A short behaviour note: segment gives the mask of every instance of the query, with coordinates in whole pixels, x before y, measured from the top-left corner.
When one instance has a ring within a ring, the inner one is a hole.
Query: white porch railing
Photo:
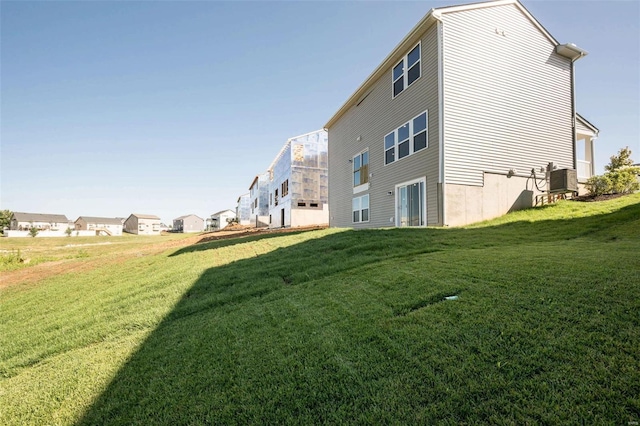
[[[577,175],[579,179],[582,178],[587,179],[592,176],[591,171],[591,162],[582,160],[577,160]]]

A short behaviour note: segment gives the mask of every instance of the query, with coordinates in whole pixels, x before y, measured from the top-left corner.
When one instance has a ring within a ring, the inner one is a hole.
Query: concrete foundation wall
[[[445,185],[446,197],[446,226],[461,226],[498,217],[512,211],[533,207],[535,200],[535,196],[543,193],[536,189],[533,180],[527,177],[519,176],[508,177],[500,174],[484,173],[484,186],[477,186],[450,184]],[[539,182],[541,189],[544,183]]]
[[[304,208],[293,209],[291,213],[291,227],[298,227],[318,225],[328,225],[329,221],[329,212],[328,205],[324,203],[323,209],[302,209]]]

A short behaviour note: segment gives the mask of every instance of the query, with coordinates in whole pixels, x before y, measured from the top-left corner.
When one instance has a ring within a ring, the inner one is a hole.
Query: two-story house
[[[320,130],[288,139],[268,169],[270,174],[269,207],[269,224],[270,228],[291,227],[299,227],[315,225],[327,225],[329,212],[328,201],[328,136],[326,131]]]
[[[123,229],[123,221],[119,218],[108,218],[98,217],[80,216],[75,222],[75,230],[84,230],[95,231],[96,235],[121,236]]]
[[[173,228],[172,228],[174,232],[189,233],[193,233],[202,232],[204,229],[204,219],[194,214],[187,215],[181,216],[173,220]]]
[[[125,221],[123,225],[123,230],[128,233],[140,235],[161,235],[161,220],[158,216],[145,214],[139,214],[133,213]]]
[[[579,170],[580,180],[593,174],[593,142],[598,130],[575,112],[575,62],[588,53],[573,44],[561,44],[516,0],[500,0],[432,9],[404,38],[325,125],[329,135],[329,205],[331,226],[349,227],[420,226],[455,226],[492,218],[516,209],[531,206],[536,195],[545,191],[545,167]],[[577,159],[577,141],[582,140],[582,158]]]

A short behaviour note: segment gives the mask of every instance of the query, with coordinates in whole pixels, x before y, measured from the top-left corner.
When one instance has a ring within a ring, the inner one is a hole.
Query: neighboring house
[[[10,230],[19,231],[26,231],[32,228],[36,228],[42,231],[47,231],[64,233],[69,227],[74,228],[71,222],[65,215],[53,214],[27,213],[19,212],[13,212],[10,219]]]
[[[270,176],[269,171],[256,176],[253,181],[249,189],[250,203],[250,224],[256,227],[265,227],[269,226],[269,178]]]
[[[250,225],[251,221],[250,222],[251,208],[251,204],[250,194],[244,194],[239,197],[237,201],[236,212],[236,217],[238,221],[238,224],[243,225]]]
[[[160,235],[161,231],[161,219],[155,215],[137,214],[131,214],[125,221],[123,230],[128,233],[140,235]]]
[[[319,130],[289,139],[278,154],[269,168],[270,177],[269,204],[269,223],[271,228],[308,226],[313,225],[325,225],[329,224],[328,189],[328,140],[327,131]]]
[[[574,62],[587,54],[573,44],[561,44],[516,0],[500,0],[432,9],[409,33],[326,124],[331,142],[329,147],[330,225],[340,227],[430,226],[457,226],[496,217],[516,209],[532,206],[535,196],[545,190],[544,170],[551,162],[556,169],[567,169],[567,192],[576,188],[576,137],[591,138],[583,161],[591,163],[589,172],[593,173],[593,143],[598,130],[575,113],[574,80]]]
[[[75,222],[75,230],[84,230],[95,231],[95,235],[122,236],[123,224],[120,218],[108,218],[94,217],[80,216]]]
[[[235,218],[236,214],[233,210],[227,209],[228,210],[223,210],[215,213],[211,215],[211,230],[222,230],[228,225],[230,220]]]
[[[179,217],[173,220],[173,231],[176,232],[188,233],[201,232],[204,230],[204,219],[197,216],[197,215],[192,214]]]

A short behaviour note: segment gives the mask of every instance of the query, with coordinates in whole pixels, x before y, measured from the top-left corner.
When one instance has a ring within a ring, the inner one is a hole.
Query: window
[[[427,148],[428,144],[427,129],[428,115],[428,111],[419,115],[384,137],[385,165],[415,153],[420,150]]]
[[[354,223],[365,222],[369,222],[369,194],[354,198],[352,203],[353,221]]]
[[[392,69],[392,83],[393,95],[394,99],[398,95],[420,77],[421,71],[420,69],[421,65],[420,57],[421,59],[420,42]]]
[[[368,171],[368,150],[353,157],[353,186],[356,187],[363,184],[368,183],[369,174]]]
[[[278,189],[275,189],[274,192],[274,205],[277,206],[278,204]]]
[[[281,196],[284,197],[287,195],[288,195],[288,179],[281,184]]]

